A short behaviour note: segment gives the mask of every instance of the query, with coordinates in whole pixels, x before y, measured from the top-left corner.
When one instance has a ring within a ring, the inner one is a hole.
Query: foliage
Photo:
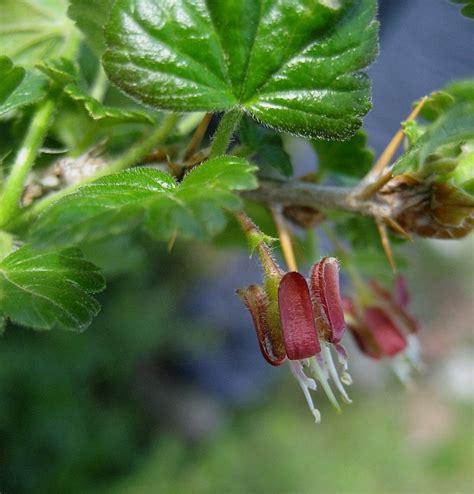
[[[0,317],[6,317],[19,324],[40,329],[60,328],[80,331],[89,325],[93,316],[97,315],[100,305],[88,294],[101,291],[105,285],[97,267],[83,259],[80,251],[73,249],[60,252],[36,253],[25,245],[0,261]]]
[[[340,139],[350,136],[360,125],[360,119],[370,108],[368,77],[358,71],[371,63],[377,51],[377,24],[374,20],[375,4],[374,0],[357,0],[353,5],[342,7],[301,0],[286,5],[273,2],[256,3],[252,0],[237,2],[211,2],[183,0],[169,4],[146,0],[119,0],[115,4],[105,30],[107,49],[104,55],[104,66],[111,80],[127,93],[147,105],[177,111],[206,111],[227,110],[239,106],[259,121],[277,129],[303,135]],[[298,36],[285,36],[297,30]],[[242,17],[250,21],[242,24]]]
[[[4,0],[0,22],[0,66],[3,76],[0,86],[0,110],[2,128],[0,178],[1,317],[37,329],[61,328],[83,330],[100,309],[92,294],[104,288],[98,269],[86,259],[110,248],[111,256],[122,256],[130,274],[138,257],[124,255],[131,243],[119,236],[134,231],[144,243],[140,230],[172,246],[177,237],[209,242],[219,233],[218,245],[242,245],[241,233],[235,234],[235,222],[226,229],[229,217],[244,209],[250,197],[270,220],[268,206],[305,228],[326,220],[336,243],[348,246],[362,276],[375,274],[390,279],[379,239],[380,225],[401,226],[420,235],[463,236],[472,229],[473,186],[472,168],[474,132],[473,85],[471,80],[456,81],[429,97],[417,121],[405,122],[406,150],[390,170],[397,180],[363,198],[364,189],[371,182],[374,157],[364,132],[359,129],[371,104],[370,79],[363,71],[374,61],[378,48],[378,26],[375,0],[216,1],[96,0]],[[309,206],[305,197],[263,197],[264,187],[292,187],[300,183],[286,146],[288,133],[308,138],[318,156],[318,170],[303,178],[315,202]],[[426,218],[436,226],[428,232],[419,228]],[[392,234],[388,236],[396,250],[400,244]],[[413,197],[422,197],[410,210]]]
[[[474,18],[474,1],[472,0],[450,0],[454,3],[460,4],[464,6],[462,8],[461,10],[462,14],[470,18]]]
[[[229,478],[245,490],[305,490],[311,462],[299,462],[308,445],[293,440],[302,434],[314,440],[296,411],[283,411],[268,422],[265,414],[256,417],[260,435],[254,436],[252,417],[239,425],[242,435],[222,436],[220,447],[207,452],[182,480],[173,473],[188,461],[185,442],[161,438],[169,454],[144,463],[137,475],[124,483],[120,478],[141,462],[162,417],[172,407],[161,397],[182,383],[168,380],[177,361],[189,363],[189,356],[219,343],[219,333],[208,335],[196,316],[202,309],[191,293],[197,280],[215,274],[227,279],[231,255],[243,249],[245,234],[237,220],[245,210],[257,224],[249,248],[265,253],[267,263],[275,264],[268,245],[279,235],[289,270],[294,268],[288,247],[295,239],[297,259],[315,262],[314,227],[322,223],[322,246],[341,261],[344,288],[353,299],[366,297],[367,277],[391,285],[394,276],[386,258],[389,243],[399,270],[408,265],[403,246],[407,236],[459,238],[474,229],[474,80],[454,81],[429,96],[417,119],[402,123],[406,146],[395,161],[393,153],[379,170],[361,121],[371,106],[371,85],[366,70],[378,53],[377,0],[0,0],[0,242],[0,392],[7,405],[0,407],[0,446],[7,460],[0,465],[1,492],[103,492],[107,482],[115,492],[145,490],[150,478],[163,492],[230,491]],[[393,407],[373,401],[385,411],[372,424],[378,434],[377,455],[389,443],[394,445],[389,461],[399,462],[407,478],[423,469],[417,457],[396,442],[400,416],[392,418]],[[353,478],[359,466],[352,462],[346,479],[328,456],[315,476],[322,489],[378,489],[385,479]],[[292,135],[304,139],[317,155],[317,168],[303,177],[291,151]],[[356,444],[366,437],[366,415],[359,409],[340,422],[344,436]],[[263,451],[248,478],[235,465],[252,449],[259,451],[262,441]],[[229,344],[232,364],[247,359],[241,333]],[[296,457],[287,470],[264,453],[276,447]],[[324,304],[341,303],[336,269],[330,295],[317,293]],[[318,440],[321,446],[343,444],[330,426]],[[329,383],[340,368],[318,374],[322,387],[332,393]],[[471,0],[456,0],[465,16],[473,16]],[[317,384],[300,373],[306,392]],[[279,322],[279,303],[273,304],[270,316]],[[345,366],[345,349],[336,346],[341,366]],[[439,485],[419,483],[412,488],[431,490]],[[403,480],[396,478],[386,484],[396,490]],[[205,484],[210,471],[215,473],[215,485]],[[269,484],[261,471],[274,471]],[[87,336],[74,335],[94,324]],[[344,367],[340,381],[351,382]],[[278,279],[272,286],[274,296],[280,287]],[[103,296],[106,276],[111,289]],[[202,243],[213,246],[203,254]],[[328,471],[336,472],[332,483]]]

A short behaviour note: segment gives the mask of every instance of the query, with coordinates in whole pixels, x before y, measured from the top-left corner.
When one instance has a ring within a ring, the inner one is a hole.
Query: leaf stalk
[[[0,227],[4,226],[14,217],[18,210],[20,201],[24,190],[24,186],[29,172],[33,166],[38,153],[47,133],[56,105],[54,98],[50,97],[43,102],[34,115],[32,119],[24,139],[23,143],[17,152],[12,168],[5,182],[0,195]]]
[[[240,109],[234,109],[224,114],[220,121],[216,131],[214,135],[211,147],[210,158],[213,158],[225,154],[228,148],[233,135],[242,117],[242,113]]]

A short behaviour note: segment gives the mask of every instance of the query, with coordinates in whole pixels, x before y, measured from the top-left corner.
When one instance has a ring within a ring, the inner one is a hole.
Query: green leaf
[[[453,3],[462,4],[464,5],[461,10],[461,13],[465,16],[474,19],[474,0],[451,0]]]
[[[67,0],[2,0],[1,5],[0,28],[0,43],[2,54],[8,56],[16,63],[26,66],[32,66],[38,61],[47,58],[53,58],[64,54],[69,48],[68,42],[74,34],[75,29],[74,25],[66,16]]]
[[[429,121],[434,121],[442,115],[456,102],[469,102],[474,103],[474,79],[466,79],[464,80],[458,80],[451,83],[441,90],[431,93],[422,108],[420,114],[423,118]],[[419,103],[419,100],[412,105],[415,106]]]
[[[324,3],[313,0],[294,0],[290,2],[270,0],[117,0],[106,28],[107,49],[103,57],[104,67],[111,81],[132,97],[153,107],[181,111],[224,111],[239,107],[265,125],[299,135],[341,140],[350,137],[361,124],[360,118],[370,109],[370,83],[368,77],[360,71],[372,62],[377,52],[377,23],[374,19],[376,8],[375,0],[344,0]]]
[[[98,314],[100,307],[98,303],[90,294],[101,291],[104,287],[104,281],[96,266],[84,260],[80,251],[76,249],[71,249],[60,252],[37,253],[28,246],[24,246],[0,261],[0,319],[6,317],[18,324],[41,330],[59,328],[77,331],[83,330],[90,324],[93,317]]]
[[[430,94],[427,100],[420,111],[420,115],[424,118],[429,121],[434,121],[444,113],[454,102],[455,98],[445,90],[437,91]],[[419,101],[416,101],[413,106],[417,105]]]
[[[187,237],[205,238],[213,235],[225,227],[226,219],[224,209],[235,210],[241,206],[241,201],[232,191],[255,188],[257,184],[252,172],[256,169],[243,159],[229,156],[223,156],[206,162],[192,170],[179,185],[166,173],[152,168],[138,167],[105,177],[82,187],[75,193],[56,202],[39,218],[32,231],[32,240],[42,246],[64,246],[93,241],[129,230],[143,221],[147,231],[156,238],[167,239],[174,233]]]
[[[367,146],[367,134],[360,129],[351,139],[343,142],[330,142],[319,140],[313,140],[312,144],[317,154],[318,158],[319,171],[325,173],[335,173],[352,177],[362,177],[368,172],[372,165],[374,158],[374,151]]]
[[[464,79],[460,80],[457,80],[449,84],[445,87],[444,91],[448,93],[458,101],[468,101],[474,104],[474,79]]]
[[[0,56],[0,74],[2,74],[2,77],[0,81],[0,105],[5,101],[18,86],[24,78],[25,74],[25,70],[21,67],[14,66],[12,62],[9,58],[4,56]]]
[[[30,105],[38,103],[40,101],[46,96],[48,88],[48,81],[43,75],[34,70],[29,70],[22,81],[10,95],[6,100],[0,103],[0,116],[14,110]]]
[[[70,60],[64,59],[60,59],[45,63],[37,64],[38,69],[47,75],[54,81],[62,87],[66,95],[85,109],[90,117],[95,121],[99,121],[105,125],[111,125],[123,123],[145,123],[152,124],[156,122],[150,115],[143,111],[129,111],[105,105],[88,94],[85,90],[80,87],[79,80],[79,75],[76,67]]]
[[[6,326],[6,318],[1,315],[0,316],[0,336],[4,334]]]
[[[427,128],[421,136],[399,159],[393,167],[393,174],[411,173],[424,177],[436,172],[448,172],[451,165],[444,158],[451,158],[452,147],[458,147],[474,137],[474,104],[465,102],[453,105],[446,112]],[[448,168],[444,165],[448,164]]]
[[[115,0],[70,0],[70,5],[67,13],[69,17],[75,21],[76,25],[85,35],[87,40],[96,53],[100,56],[105,49],[104,32],[104,27],[109,17],[113,4]]]
[[[277,132],[259,125],[248,118],[244,118],[241,123],[239,131],[239,135],[241,143],[248,151],[250,155],[255,157],[260,164],[268,165],[279,171],[283,175],[288,177],[292,175],[293,169],[290,157],[284,148],[283,140]]]

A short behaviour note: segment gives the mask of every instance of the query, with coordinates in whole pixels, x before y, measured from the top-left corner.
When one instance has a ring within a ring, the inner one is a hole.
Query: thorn
[[[177,230],[175,230],[172,234],[169,240],[167,246],[167,250],[170,254],[175,244],[177,237]]]
[[[395,274],[397,270],[394,258],[386,228],[385,224],[379,219],[375,220],[380,237],[382,246],[388,261],[393,271]]]
[[[275,223],[280,241],[280,243],[284,258],[289,270],[292,271],[296,271],[298,270],[295,256],[290,233],[287,224],[280,211],[273,208],[272,211],[273,218]]]
[[[369,199],[371,197],[383,188],[393,177],[391,170],[386,173],[378,178],[372,183],[362,190],[362,192],[357,195],[358,199],[365,200]]]
[[[395,231],[408,240],[412,241],[412,236],[395,220],[389,217],[385,217],[387,218],[384,218],[385,222]]]

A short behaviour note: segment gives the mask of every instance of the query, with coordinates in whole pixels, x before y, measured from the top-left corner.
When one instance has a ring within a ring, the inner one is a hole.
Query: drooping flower
[[[409,303],[409,296],[403,276],[398,276],[395,280],[392,293],[375,281],[371,281],[369,290],[357,301],[346,297],[343,302],[347,325],[361,351],[373,359],[390,358],[397,376],[406,384],[411,384],[411,367],[419,368],[421,364],[419,352],[419,344],[416,334],[418,327],[417,322],[407,310]]]
[[[252,248],[257,251],[263,268],[264,280],[262,285],[254,285],[236,291],[251,313],[262,354],[267,362],[275,366],[280,365],[287,360],[291,371],[301,387],[309,407],[318,423],[320,414],[313,404],[310,391],[317,388],[316,380],[320,382],[328,397],[335,408],[341,410],[329,383],[329,379],[333,380],[344,401],[351,402],[340,380],[347,384],[351,382],[347,370],[346,355],[339,343],[345,328],[341,298],[339,292],[339,269],[337,261],[333,258],[325,258],[313,266],[312,273],[319,273],[316,281],[311,281],[310,286],[302,275],[294,271],[284,274],[273,258],[263,235],[247,216],[242,215],[238,218]],[[343,377],[339,377],[330,349],[331,344],[338,347],[338,354],[343,355]]]

